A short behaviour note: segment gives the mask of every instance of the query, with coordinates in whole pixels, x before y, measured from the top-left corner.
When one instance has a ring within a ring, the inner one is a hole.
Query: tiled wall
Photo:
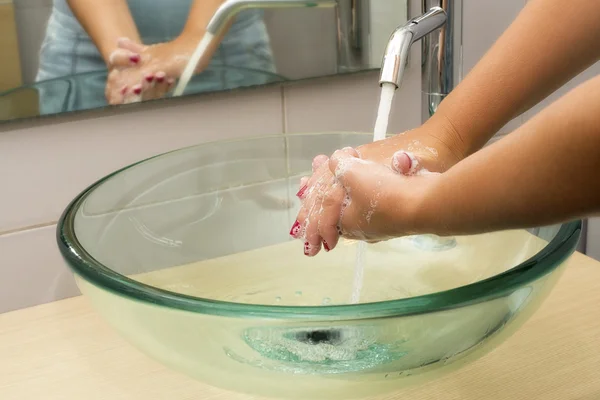
[[[282,87],[271,87],[146,104],[138,110],[94,112],[35,122],[0,125],[0,180],[2,184],[0,222],[0,312],[29,306],[77,294],[71,277],[57,251],[54,238],[57,219],[68,202],[87,185],[116,169],[148,156],[200,142],[244,136],[337,130],[368,131],[372,130],[378,98],[377,73],[364,74],[297,83]],[[497,1],[465,0],[464,52],[465,70],[469,70],[505,28],[524,4],[525,0]],[[405,83],[396,98],[391,125],[391,131],[400,131],[420,125],[420,92],[419,51],[418,46],[413,49]],[[504,134],[521,123],[520,118],[503,129]],[[412,0],[412,10],[418,10],[419,1]]]

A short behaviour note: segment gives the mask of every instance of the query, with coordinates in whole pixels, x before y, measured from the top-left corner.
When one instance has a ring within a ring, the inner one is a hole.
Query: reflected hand
[[[106,90],[106,97],[109,104],[121,104],[161,98],[170,90],[183,71],[193,51],[194,43],[181,39],[149,46],[136,43],[128,39],[124,38],[119,40],[118,47],[111,59],[111,69],[107,79]],[[203,69],[207,62],[199,66],[198,70]]]
[[[320,155],[313,160],[313,176],[301,178],[300,190],[297,195],[302,201],[302,206],[290,233],[294,238],[305,240],[305,255],[315,256],[323,246],[327,252],[335,248],[341,234],[340,227],[340,218],[346,197],[346,193],[343,187],[335,177],[330,168],[328,156]],[[433,172],[443,172],[463,158],[452,134],[443,130],[434,131],[428,126],[424,125],[416,129],[381,141],[360,146],[356,150],[344,149],[362,160],[367,160],[383,166],[388,170],[406,176],[420,174],[426,170]],[[344,231],[343,236],[354,237],[351,233]]]

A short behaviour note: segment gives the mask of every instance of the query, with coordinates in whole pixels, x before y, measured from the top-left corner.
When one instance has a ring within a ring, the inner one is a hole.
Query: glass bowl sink
[[[406,237],[368,246],[360,302],[351,304],[357,242],[343,241],[336,250],[309,259],[302,254],[303,243],[290,239],[289,232],[300,204],[295,196],[300,177],[309,173],[313,155],[371,141],[370,133],[326,133],[265,137],[210,143],[162,154],[113,173],[88,188],[69,205],[58,224],[57,242],[81,290],[96,310],[134,346],[165,365],[214,386],[260,396],[305,399],[350,399],[390,392],[409,384],[424,382],[475,359],[494,348],[524,322],[551,290],[580,236],[580,221],[528,230],[505,231],[435,242],[428,236]]]

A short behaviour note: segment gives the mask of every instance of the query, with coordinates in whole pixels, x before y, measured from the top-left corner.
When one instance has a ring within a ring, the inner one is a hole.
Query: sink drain
[[[342,333],[340,330],[315,330],[313,331],[304,331],[296,333],[295,336],[296,340],[303,343],[318,345],[319,344],[340,344]]]
[[[398,347],[405,342],[401,341],[389,344],[379,343],[375,329],[351,327],[341,327],[329,329],[317,328],[312,329],[266,328],[255,328],[245,331],[243,335],[244,342],[257,354],[253,359],[241,356],[230,349],[226,349],[227,355],[235,360],[258,367],[287,372],[306,374],[332,374],[354,372],[372,369],[399,359],[407,353]]]

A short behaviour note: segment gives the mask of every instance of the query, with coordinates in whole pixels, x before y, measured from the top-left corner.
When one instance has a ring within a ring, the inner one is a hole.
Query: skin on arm
[[[504,125],[539,102],[580,72],[596,62],[600,57],[600,8],[585,0],[573,0],[566,8],[563,0],[530,0],[516,19],[466,77],[440,105],[434,115],[420,127],[377,143],[370,143],[357,148],[361,158],[390,165],[393,154],[400,150],[407,150],[414,153],[412,159],[406,154],[395,160],[401,167],[399,173],[408,173],[415,161],[430,171],[443,172],[450,168],[466,156],[478,150]],[[315,221],[308,220],[309,210],[325,208],[327,213],[339,213],[341,208],[340,201],[330,201],[323,205],[324,192],[328,198],[344,198],[343,192],[330,197],[329,192],[340,192],[341,188],[334,186],[333,176],[325,164],[301,185],[303,204],[297,219],[300,227],[306,227],[298,237],[310,244],[309,256],[318,253],[321,241],[326,240],[332,249],[339,239],[333,226],[324,231],[325,236],[317,235]],[[436,153],[428,152],[432,147]]]
[[[582,0],[571,0],[567,8],[563,0],[529,0],[516,19],[457,87],[440,105],[432,119],[432,126],[441,125],[454,136],[450,143],[459,153],[467,155],[479,150],[506,123],[531,108],[581,72],[600,59],[600,4]]]
[[[434,183],[413,216],[420,230],[445,235],[469,234],[490,231],[546,225],[584,217],[600,212],[600,75],[581,85],[557,101],[507,137],[465,159],[445,173],[434,178]]]
[[[600,212],[600,100],[600,75],[572,91],[510,135],[470,156],[442,174],[407,177],[396,173],[382,164],[360,159],[350,149],[335,152],[327,165],[336,178],[336,182],[349,194],[349,203],[342,211],[340,225],[345,237],[369,241],[376,241],[412,234],[432,233],[443,236],[476,234],[509,229],[520,229],[560,223]],[[319,219],[328,219],[328,215],[316,213]]]
[[[118,39],[126,37],[138,43],[140,39],[138,31],[127,4],[127,0],[68,0],[68,4],[79,22],[94,42],[106,64],[111,66],[111,56],[118,47]]]

